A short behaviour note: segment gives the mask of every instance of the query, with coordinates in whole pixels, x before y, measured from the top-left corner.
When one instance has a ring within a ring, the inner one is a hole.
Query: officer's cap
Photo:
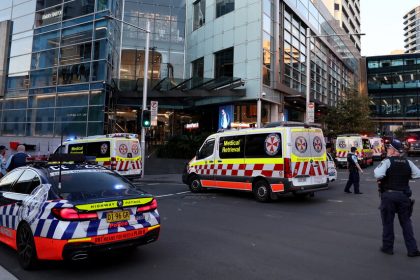
[[[356,152],[357,148],[355,147],[351,147],[351,152]]]
[[[401,141],[397,139],[392,139],[392,141],[390,141],[389,146],[390,147],[396,150],[401,153],[403,152],[403,147]]]
[[[9,150],[5,147],[7,146],[1,145],[0,146],[0,151],[7,150]]]

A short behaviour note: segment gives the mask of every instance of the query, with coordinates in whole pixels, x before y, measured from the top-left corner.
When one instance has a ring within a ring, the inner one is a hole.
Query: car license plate
[[[339,158],[336,160],[341,161],[347,161],[347,159],[345,158]]]
[[[304,177],[300,177],[302,178],[298,178],[298,182],[306,182],[306,178]]]
[[[129,220],[130,216],[130,212],[128,211],[120,211],[116,212],[108,212],[107,215],[107,222],[109,223],[121,221]]]

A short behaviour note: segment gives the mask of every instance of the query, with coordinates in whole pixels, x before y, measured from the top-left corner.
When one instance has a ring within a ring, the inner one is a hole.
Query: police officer
[[[6,164],[6,170],[9,172],[14,169],[26,165],[26,159],[30,156],[25,153],[25,146],[21,144],[22,145],[18,145],[17,149],[17,153],[13,154],[15,155],[10,156]]]
[[[382,161],[374,171],[374,176],[378,181],[381,194],[381,204],[380,209],[383,226],[382,245],[380,249],[383,253],[393,255],[394,233],[394,216],[397,213],[402,230],[409,257],[416,257],[420,256],[420,252],[417,246],[413,231],[412,223],[410,218],[412,207],[410,198],[411,192],[408,181],[412,178],[420,178],[420,171],[413,163],[402,156],[402,145],[399,140],[393,139],[387,147],[387,158]]]
[[[357,147],[351,147],[351,151],[347,156],[347,163],[349,171],[349,178],[345,187],[344,192],[349,193],[351,193],[350,188],[353,183],[354,189],[354,193],[357,194],[362,194],[359,189],[359,183],[360,179],[359,172],[363,173],[363,171],[358,163],[358,161],[357,157],[355,153],[357,149],[355,148]]]

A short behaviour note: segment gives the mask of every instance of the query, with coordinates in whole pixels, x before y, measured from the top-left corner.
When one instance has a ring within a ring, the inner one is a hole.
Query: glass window
[[[193,17],[194,15],[193,22],[193,30],[195,30],[199,28],[205,24],[205,11],[206,1],[204,0],[198,0],[194,2],[194,12]]]
[[[31,65],[32,69],[36,69],[48,68],[53,66],[57,66],[58,62],[58,49],[53,49],[42,52],[33,53],[32,56],[32,63]]]
[[[24,171],[20,170],[14,170],[9,173],[1,180],[0,185],[0,190],[3,191],[10,191],[11,187],[13,184],[19,177],[22,173]]]
[[[64,123],[58,122],[54,124],[54,135],[58,137],[62,135],[75,137],[86,136],[86,129],[87,125],[85,120],[84,122],[66,122]]]
[[[40,10],[54,6],[62,3],[64,1],[60,0],[37,0],[36,11]]]
[[[215,142],[215,139],[210,139],[206,141],[201,148],[198,153],[197,160],[206,158],[212,155],[213,155]]]
[[[23,174],[19,177],[18,181],[14,184],[11,191],[13,192],[25,194],[31,194],[33,190],[41,184],[40,178],[39,177],[34,171],[30,170],[25,170]]]
[[[7,78],[7,87],[8,91],[12,90],[21,89],[27,89],[29,85],[29,77],[28,72],[26,72],[22,73],[10,74]]]
[[[3,123],[2,136],[24,136],[25,134],[25,128],[26,124],[23,121],[18,123],[14,122],[7,123]],[[19,110],[20,115],[22,115],[21,111]],[[3,114],[6,113],[5,111]]]
[[[57,6],[46,10],[40,11],[39,10],[36,14],[35,26],[38,27],[42,26],[56,23],[61,21],[62,19],[62,8],[61,6]]]
[[[29,15],[17,18],[13,20],[13,34],[33,29],[35,15],[33,14],[31,14]]]
[[[55,95],[35,95],[37,96],[33,96],[29,97],[29,101],[28,108],[40,108],[51,107],[55,107]]]
[[[43,122],[39,123],[28,123],[27,128],[27,136],[42,136],[44,137],[49,136],[53,136],[54,123],[52,122]]]
[[[27,118],[28,122],[54,122],[54,110],[53,108],[50,108],[46,109],[29,109],[27,113]]]
[[[25,72],[30,70],[30,66],[31,62],[30,54],[26,55],[20,56],[10,58],[9,67],[9,73]]]
[[[68,107],[66,108],[57,108],[55,112],[56,116],[56,121],[59,122],[86,122],[87,120],[87,107]]]
[[[97,3],[97,11],[105,10],[109,8],[109,1],[107,0],[98,0]],[[127,4],[128,3],[130,2],[126,2],[126,6]]]
[[[63,9],[63,20],[65,20],[81,16],[95,12],[94,11],[94,6],[95,0],[84,0],[82,1],[73,1],[65,3]]]
[[[246,135],[245,152],[245,158],[257,158],[278,157],[282,157],[282,151],[281,134],[277,133],[266,133],[262,134]]]
[[[93,106],[89,107],[89,121],[100,121],[100,122],[104,120],[104,107],[102,106]]]
[[[99,141],[101,142],[97,142],[81,143],[71,144],[68,146],[68,150],[70,154],[79,154],[81,153],[85,155],[91,156],[95,156],[96,158],[100,158],[109,157],[110,155],[110,142],[108,141]]]
[[[244,154],[245,136],[230,136],[226,137],[220,137],[219,144],[219,157],[223,159],[230,158],[244,158]]]
[[[3,108],[6,109],[22,109],[26,108],[27,104],[27,98],[25,97],[19,97],[21,98],[16,98],[5,100],[4,103]]]
[[[77,64],[62,66],[59,69],[59,83],[60,85],[65,84],[71,84],[76,83],[89,82],[90,70],[90,63],[79,63],[81,64]]]
[[[94,81],[105,80],[107,76],[107,71],[108,65],[106,61],[97,61],[92,63],[92,67],[93,71],[92,76],[92,81]]]
[[[23,38],[18,40],[12,41],[11,45],[10,54],[11,57],[20,55],[25,54],[31,53],[32,47],[32,38],[30,37],[26,37],[28,38]]]
[[[57,107],[81,106],[85,106],[88,105],[88,93],[65,93],[61,94],[58,94],[57,99]]]
[[[204,76],[204,57],[202,57],[192,62],[192,77],[196,77],[203,78]]]
[[[11,8],[3,10],[0,11],[0,21],[10,20],[11,18]],[[1,4],[3,2],[1,1],[0,1]]]
[[[36,0],[31,0],[20,5],[16,5],[13,7],[12,14],[12,18],[14,19],[19,17],[30,13],[34,13],[35,11]]]
[[[88,135],[99,135],[104,134],[104,126],[103,122],[88,122]]]
[[[39,51],[47,49],[54,48],[58,47],[59,45],[60,32],[58,31],[55,31],[47,33],[41,34],[34,36],[34,40],[33,51]]]
[[[217,18],[226,14],[234,10],[234,5],[235,1],[233,0],[216,0],[216,18]]]
[[[62,65],[78,63],[91,60],[91,51],[92,43],[88,42],[90,43],[85,43],[78,45],[74,45],[66,47],[61,48],[60,55],[61,58],[60,63]]]
[[[233,66],[234,52],[234,48],[229,48],[215,53],[215,78],[224,77],[233,77]]]
[[[3,121],[4,123],[9,122],[25,122],[25,114],[26,112],[25,111],[20,109],[21,110],[4,110],[3,113]],[[25,112],[25,113],[21,113],[23,112],[21,111]]]
[[[56,73],[57,75],[57,68],[51,68],[49,69],[39,70],[31,72],[31,87],[42,87],[56,85],[57,83],[57,78]]]
[[[92,40],[92,32],[93,27],[91,22],[88,24],[73,27],[63,30],[63,32],[61,42],[62,45],[76,44],[79,43]]]
[[[99,39],[108,37],[107,36],[108,26],[108,22],[107,20],[103,20],[101,21],[95,22],[95,39]]]

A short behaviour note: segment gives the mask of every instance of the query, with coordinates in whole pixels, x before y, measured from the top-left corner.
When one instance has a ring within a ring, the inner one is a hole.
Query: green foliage
[[[403,139],[405,137],[406,133],[403,127],[400,127],[398,128],[393,132],[396,138],[401,139]]]
[[[371,119],[371,112],[369,108],[370,99],[366,96],[361,95],[354,89],[350,89],[346,94],[346,98],[338,103],[337,107],[333,108],[329,108],[327,115],[324,117],[323,121],[326,125],[325,134],[331,137],[346,133],[353,133],[366,134],[374,132],[374,125]]]
[[[166,144],[158,148],[157,156],[163,158],[171,158],[190,159],[195,156],[196,151],[200,148],[204,141],[211,133],[203,133],[198,135],[191,134],[175,136],[170,139]]]

